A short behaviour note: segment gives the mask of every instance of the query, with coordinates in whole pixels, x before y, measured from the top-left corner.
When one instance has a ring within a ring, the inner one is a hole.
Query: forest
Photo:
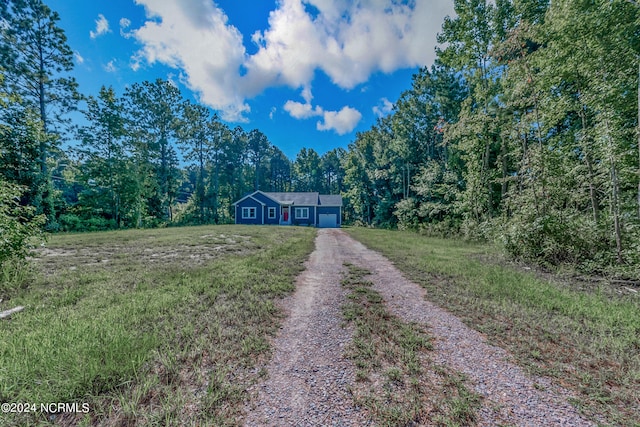
[[[416,72],[390,113],[368,130],[357,133],[347,149],[337,148],[322,154],[302,147],[294,160],[288,158],[262,131],[230,127],[208,108],[184,99],[176,85],[166,80],[132,82],[123,94],[104,86],[98,94],[82,95],[73,76],[73,55],[57,13],[38,0],[13,0],[0,4],[0,227],[6,237],[0,244],[0,262],[23,252],[28,238],[42,232],[81,231],[233,222],[231,203],[253,189],[269,191],[315,191],[344,195],[344,224],[415,230],[427,234],[496,241],[514,258],[550,266],[570,263],[591,272],[640,277],[640,4],[633,0],[495,0],[454,0],[456,16],[446,18],[439,33],[436,63]],[[80,110],[85,124],[77,127],[69,118],[69,112]],[[64,145],[67,140],[79,141],[72,149]]]

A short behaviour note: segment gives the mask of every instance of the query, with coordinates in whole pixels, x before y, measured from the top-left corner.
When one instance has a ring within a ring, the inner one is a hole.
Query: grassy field
[[[90,405],[88,413],[44,414],[37,409],[35,414],[0,414],[0,425],[77,424],[127,425],[132,420],[151,425],[234,425],[244,398],[243,390],[262,375],[253,366],[268,353],[267,337],[274,334],[280,313],[275,304],[276,299],[292,290],[294,278],[303,268],[303,262],[312,250],[315,229],[288,227],[205,226],[199,227],[138,230],[83,234],[54,235],[34,259],[36,274],[32,277],[26,276],[20,286],[0,288],[3,308],[23,305],[26,310],[0,322],[0,402],[43,403],[65,402]]]
[[[427,288],[429,299],[460,317],[466,324],[486,334],[489,340],[510,350],[520,364],[533,373],[555,377],[557,382],[576,391],[579,397],[574,403],[588,415],[600,418],[612,425],[640,425],[640,294],[624,289],[617,289],[604,283],[578,283],[574,280],[561,280],[557,277],[537,273],[525,267],[507,263],[499,252],[488,246],[465,243],[460,241],[428,238],[408,232],[352,228],[347,230],[352,236],[388,257],[409,278]]]

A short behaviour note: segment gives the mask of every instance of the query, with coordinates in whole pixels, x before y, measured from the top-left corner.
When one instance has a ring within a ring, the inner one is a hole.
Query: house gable
[[[250,195],[249,195],[235,203],[235,220],[236,224],[264,224],[264,210],[265,204]]]

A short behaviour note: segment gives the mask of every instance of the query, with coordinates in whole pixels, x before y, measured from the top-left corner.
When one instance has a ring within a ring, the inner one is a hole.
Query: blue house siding
[[[259,192],[255,193],[251,197],[265,204],[263,208],[264,224],[268,224],[272,225],[275,224],[279,224],[280,220],[280,204],[276,201],[270,198]],[[275,218],[269,218],[269,208],[275,208]]]
[[[236,204],[235,215],[236,220],[236,224],[263,224],[263,220],[265,212],[265,210],[260,202],[250,197],[249,197]],[[256,218],[243,218],[242,215],[243,208],[255,208],[256,212]]]
[[[319,217],[322,214],[335,214],[337,219],[337,226],[340,227],[341,225],[341,208],[338,206],[318,206],[317,210],[316,219],[316,224],[320,224]]]
[[[293,212],[292,221],[292,225],[314,225],[314,220],[316,213],[315,214],[316,208],[313,206],[298,206],[294,205],[291,207]],[[308,209],[308,218],[304,218],[296,216],[298,208]]]
[[[316,192],[270,192],[254,191],[234,203],[235,209],[235,224],[271,224],[312,226],[335,227],[341,227],[341,213],[342,199],[340,195],[322,195]],[[251,213],[252,217],[242,218],[243,211],[247,214]],[[306,210],[306,215],[300,212],[301,208]],[[270,210],[274,217],[269,218]],[[284,214],[286,210],[286,220]]]

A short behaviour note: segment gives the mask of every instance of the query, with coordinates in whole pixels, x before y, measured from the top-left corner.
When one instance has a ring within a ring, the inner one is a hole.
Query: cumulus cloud
[[[309,103],[302,103],[294,101],[288,100],[284,105],[284,110],[288,112],[291,116],[297,119],[304,119],[316,116],[320,116],[323,112],[322,108],[318,106],[314,107]]]
[[[111,31],[109,27],[109,23],[105,16],[100,13],[95,21],[96,27],[95,31],[91,30],[90,32],[90,36],[93,40],[98,37]]]
[[[342,0],[281,0],[279,8],[270,14],[268,30],[253,35],[253,40],[259,44],[259,51],[248,60],[249,75],[256,80],[262,79],[270,84],[285,84],[295,87],[303,85],[309,81],[315,69],[322,69],[338,86],[349,89],[367,80],[371,73],[378,71],[391,72],[399,68],[426,65],[432,62],[435,57],[435,38],[444,16],[453,13],[452,3],[443,0],[408,2],[393,2],[378,0],[364,0],[357,2]],[[314,18],[306,11],[305,4],[313,6],[318,12]]]
[[[341,135],[351,132],[363,116],[358,110],[348,106],[343,107],[340,111],[325,111],[322,107],[317,105],[314,107],[311,103],[312,96],[310,88],[306,87],[302,92],[301,96],[305,99],[305,103],[289,100],[284,105],[284,110],[288,112],[291,117],[298,119],[307,119],[313,117],[322,117],[322,120],[318,121],[316,125],[317,130],[324,131],[328,131],[332,130]]]
[[[382,117],[388,115],[393,109],[394,105],[386,98],[381,98],[378,104],[372,108],[374,114],[378,117]]]
[[[240,69],[245,57],[245,49],[242,43],[242,36],[238,30],[227,22],[227,16],[213,2],[198,0],[136,0],[144,5],[148,19],[142,27],[131,32],[132,36],[144,46],[134,57],[132,66],[135,70],[143,60],[150,64],[159,62],[184,71],[186,85],[199,95],[201,102],[221,111],[224,119],[232,121],[242,121],[244,113],[249,111],[248,105],[244,102],[246,95],[242,89]]]
[[[375,72],[390,73],[400,68],[429,65],[435,57],[435,38],[444,16],[453,13],[453,4],[448,0],[399,2],[384,0],[280,0],[268,19],[268,28],[254,33],[251,38],[258,48],[255,54],[248,56],[240,32],[228,22],[227,16],[214,2],[198,0],[135,0],[146,8],[147,20],[141,28],[125,32],[131,23],[120,21],[121,32],[135,38],[142,46],[131,62],[134,68],[145,62],[151,64],[159,62],[183,71],[188,87],[200,95],[200,101],[220,111],[225,120],[241,120],[249,110],[246,100],[273,86],[286,86],[303,89],[304,103],[289,103],[287,112],[301,116],[318,115],[315,107],[311,107],[310,86],[317,69],[323,71],[334,84],[344,89],[350,89],[366,81]],[[349,123],[355,120],[354,110],[344,108],[333,115],[326,114],[318,128],[338,129],[334,123]]]
[[[318,121],[316,127],[319,131],[334,130],[339,135],[343,135],[352,131],[356,126],[362,117],[361,113],[357,110],[348,106],[344,106],[340,111],[323,111],[323,121]]]

